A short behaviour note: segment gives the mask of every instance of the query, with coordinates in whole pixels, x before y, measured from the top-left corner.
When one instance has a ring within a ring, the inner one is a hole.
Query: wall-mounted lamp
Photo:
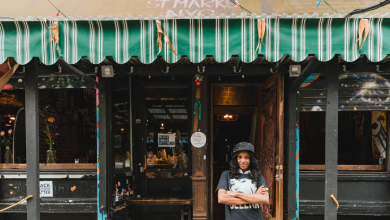
[[[289,76],[292,77],[299,77],[301,73],[301,65],[290,65],[289,68]]]
[[[102,77],[114,77],[114,73],[113,66],[109,65],[105,65],[107,66],[101,66],[101,71]]]

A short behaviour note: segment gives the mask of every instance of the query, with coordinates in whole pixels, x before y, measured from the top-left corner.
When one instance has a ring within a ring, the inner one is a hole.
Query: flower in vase
[[[0,132],[1,137],[2,135],[1,141],[2,145],[7,146],[11,146],[12,144],[12,129],[9,129],[8,134],[7,136],[6,133],[3,131]]]
[[[55,120],[53,117],[46,118],[44,117],[46,116],[42,115],[45,121],[45,123],[46,125],[44,130],[42,131],[47,135],[47,139],[46,137],[45,141],[49,146],[51,151],[55,142],[55,138],[59,135],[57,132],[58,127],[54,124]]]

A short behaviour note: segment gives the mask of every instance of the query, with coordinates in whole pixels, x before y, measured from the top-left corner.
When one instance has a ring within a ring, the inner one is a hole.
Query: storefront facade
[[[388,70],[386,55],[390,44],[384,38],[390,30],[387,17],[379,17],[342,19],[336,16],[318,18],[301,16],[248,16],[244,13],[240,15],[175,19],[170,17],[152,18],[118,18],[78,20],[62,19],[46,22],[51,27],[58,25],[58,29],[50,31],[44,21],[2,21],[0,33],[0,61],[12,56],[19,65],[15,75],[25,75],[26,119],[26,145],[29,157],[22,182],[27,180],[27,195],[34,195],[20,211],[27,212],[28,217],[39,214],[40,205],[50,201],[37,198],[39,178],[39,153],[39,137],[39,122],[37,111],[39,77],[43,72],[76,75],[91,88],[96,89],[96,136],[97,163],[75,166],[55,164],[57,170],[75,170],[65,175],[80,176],[66,186],[95,180],[96,200],[79,202],[81,209],[75,213],[97,213],[98,218],[145,219],[179,218],[184,219],[223,219],[214,191],[221,172],[227,167],[232,145],[243,140],[254,143],[267,184],[270,189],[271,204],[263,207],[264,216],[273,219],[293,219],[301,215],[323,215],[330,219],[336,219],[337,215],[352,216],[366,215],[389,216],[388,197],[351,197],[352,192],[338,196],[338,186],[360,190],[349,185],[348,178],[361,178],[358,182],[370,187],[373,179],[380,179],[377,193],[381,194],[390,185],[388,161],[364,175],[361,171],[369,168],[348,167],[356,173],[338,171],[338,113],[345,104],[339,105],[339,75],[373,72],[383,77]],[[299,167],[299,144],[300,111],[315,111],[325,109],[324,130],[325,167],[321,168],[311,166]],[[207,141],[203,147],[194,148],[189,140],[194,132],[203,132]],[[70,194],[66,206],[55,200],[59,210],[40,210],[54,213],[67,212],[64,207],[71,207],[77,196]],[[359,24],[367,20],[367,40],[356,43],[359,36]],[[324,82],[320,86],[324,93],[314,96],[318,105],[307,102],[316,88],[316,82]],[[387,101],[378,101],[369,111],[387,111]],[[348,204],[361,203],[360,209],[351,212]],[[3,172],[12,172],[13,166],[5,164]],[[15,200],[14,196],[4,200],[3,207]],[[370,203],[380,203],[372,213]],[[10,175],[5,184],[16,184]],[[359,108],[370,102],[362,101],[356,104]],[[54,190],[54,198],[63,198]],[[339,212],[335,201],[340,202]],[[319,73],[323,80],[313,75]],[[318,193],[317,188],[325,189]]]

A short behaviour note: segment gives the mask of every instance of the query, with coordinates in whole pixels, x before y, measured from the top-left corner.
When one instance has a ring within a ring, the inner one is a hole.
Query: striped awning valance
[[[372,61],[381,61],[390,51],[390,41],[383,40],[386,36],[390,36],[390,18],[368,18],[369,31],[367,39],[360,50],[356,42],[358,37],[360,18],[265,18],[265,33],[262,47],[256,51],[258,43],[257,19],[244,18],[231,19],[171,19],[161,20],[163,32],[167,35],[174,49],[179,56],[186,55],[190,61],[197,63],[202,61],[206,55],[212,55],[217,62],[225,62],[233,55],[238,55],[243,62],[252,62],[258,54],[263,54],[267,60],[273,62],[278,60],[285,54],[289,54],[293,60],[300,61],[304,59],[310,54],[315,54],[319,60],[324,61],[331,59],[335,54],[339,54],[347,61],[354,61],[363,53]],[[14,57],[18,63],[23,64],[28,62],[34,57],[39,57],[44,64],[54,64],[61,55],[70,64],[76,63],[81,57],[86,56],[92,63],[97,64],[103,61],[106,56],[112,56],[117,63],[125,63],[133,56],[137,56],[140,61],[148,64],[155,60],[159,49],[156,45],[157,39],[157,30],[155,20],[89,20],[65,20],[59,21],[59,51],[56,50],[55,42],[51,40],[53,34],[43,21],[0,21],[0,62],[4,62],[7,57]],[[179,58],[169,48],[164,41],[161,54],[168,63],[175,63]],[[48,26],[52,27],[54,22],[47,22]]]

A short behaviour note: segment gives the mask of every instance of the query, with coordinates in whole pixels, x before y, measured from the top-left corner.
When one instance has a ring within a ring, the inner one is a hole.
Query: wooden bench
[[[193,200],[191,199],[184,199],[166,198],[162,199],[150,198],[143,198],[141,199],[130,199],[126,200],[126,204],[129,205],[172,205],[181,206],[181,220],[184,220],[184,216],[187,215],[188,219],[192,219],[191,212],[191,207]],[[186,206],[188,211],[183,211]]]

